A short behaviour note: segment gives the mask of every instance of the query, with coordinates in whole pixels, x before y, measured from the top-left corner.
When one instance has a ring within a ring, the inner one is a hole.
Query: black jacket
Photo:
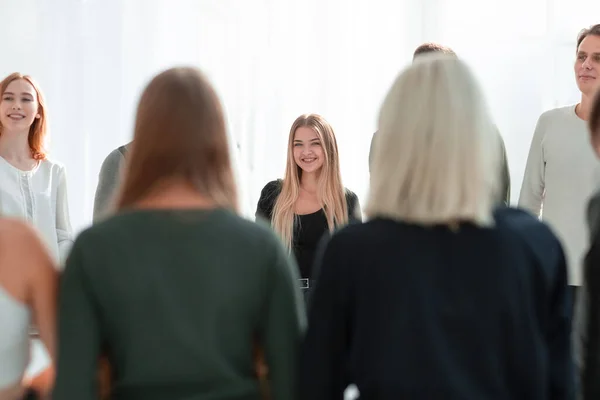
[[[600,237],[599,233],[600,227],[600,191],[589,201],[587,216],[591,236],[590,245],[584,264],[584,284],[578,295],[574,331],[574,346],[576,360],[579,368],[580,386],[583,400],[600,399]]]

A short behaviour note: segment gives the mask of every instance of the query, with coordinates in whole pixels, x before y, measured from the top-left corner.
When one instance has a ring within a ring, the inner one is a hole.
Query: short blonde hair
[[[469,221],[481,226],[493,225],[493,210],[500,187],[500,142],[481,90],[474,76],[464,62],[455,57],[441,54],[423,55],[400,74],[388,93],[380,110],[378,136],[374,146],[373,168],[371,176],[370,193],[365,211],[370,218],[381,217],[424,225],[449,224],[459,221]]]

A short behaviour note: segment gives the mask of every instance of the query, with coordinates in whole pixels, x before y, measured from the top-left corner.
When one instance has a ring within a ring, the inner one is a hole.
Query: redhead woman
[[[47,135],[47,123],[48,113],[46,103],[41,89],[32,77],[18,73],[13,73],[0,82],[0,183],[0,213],[9,217],[14,217],[30,223],[37,229],[58,266],[63,266],[73,241],[73,235],[70,222],[65,168],[60,164],[49,159],[43,145]]]

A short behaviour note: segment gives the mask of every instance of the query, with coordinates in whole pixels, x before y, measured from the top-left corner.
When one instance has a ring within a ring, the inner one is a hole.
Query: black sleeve
[[[536,299],[539,316],[544,332],[543,337],[547,354],[547,367],[545,372],[547,385],[546,398],[554,400],[576,399],[576,380],[572,337],[573,321],[573,307],[572,288],[568,286],[567,271],[567,265],[564,252],[560,241],[548,226],[525,210],[503,208],[502,212],[511,215],[510,229],[515,237],[519,235],[530,252],[539,275],[532,278],[534,292],[539,294]],[[500,224],[504,223],[499,219]]]
[[[548,304],[549,310],[549,322],[546,334],[546,338],[549,358],[549,365],[548,369],[549,377],[549,399],[557,400],[562,399],[573,399],[575,395],[575,378],[574,359],[572,349],[572,323],[573,305],[572,293],[568,285],[566,260],[558,239],[556,239],[556,247],[559,251],[556,272],[552,285]],[[549,253],[552,249],[547,249]]]
[[[272,181],[266,184],[262,190],[259,198],[255,215],[256,220],[264,220],[270,224],[271,222],[273,210],[275,202],[281,191],[281,185],[282,181],[276,180],[277,181]]]
[[[587,211],[587,217],[588,227],[590,238],[594,238],[599,230],[600,220],[600,194],[597,194],[592,197],[588,204]]]
[[[338,241],[337,234],[329,239],[322,239],[315,263],[318,279],[309,306],[308,330],[304,340],[300,358],[300,399],[321,400],[343,400],[345,389],[349,383],[344,373],[344,362],[348,345],[350,332],[348,332],[351,294],[350,293],[350,280],[344,256],[344,244]]]
[[[348,212],[349,219],[349,223],[362,222],[362,214],[359,201],[357,195],[351,191],[346,190],[346,197]]]

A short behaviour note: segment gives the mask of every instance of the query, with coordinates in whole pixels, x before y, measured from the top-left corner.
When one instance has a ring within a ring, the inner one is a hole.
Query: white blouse
[[[65,168],[61,165],[46,159],[42,161],[33,169],[29,171],[24,171],[15,167],[2,157],[0,157],[0,215],[22,219],[36,228],[57,263],[63,267],[73,242],[73,234],[70,222],[67,194]]]

